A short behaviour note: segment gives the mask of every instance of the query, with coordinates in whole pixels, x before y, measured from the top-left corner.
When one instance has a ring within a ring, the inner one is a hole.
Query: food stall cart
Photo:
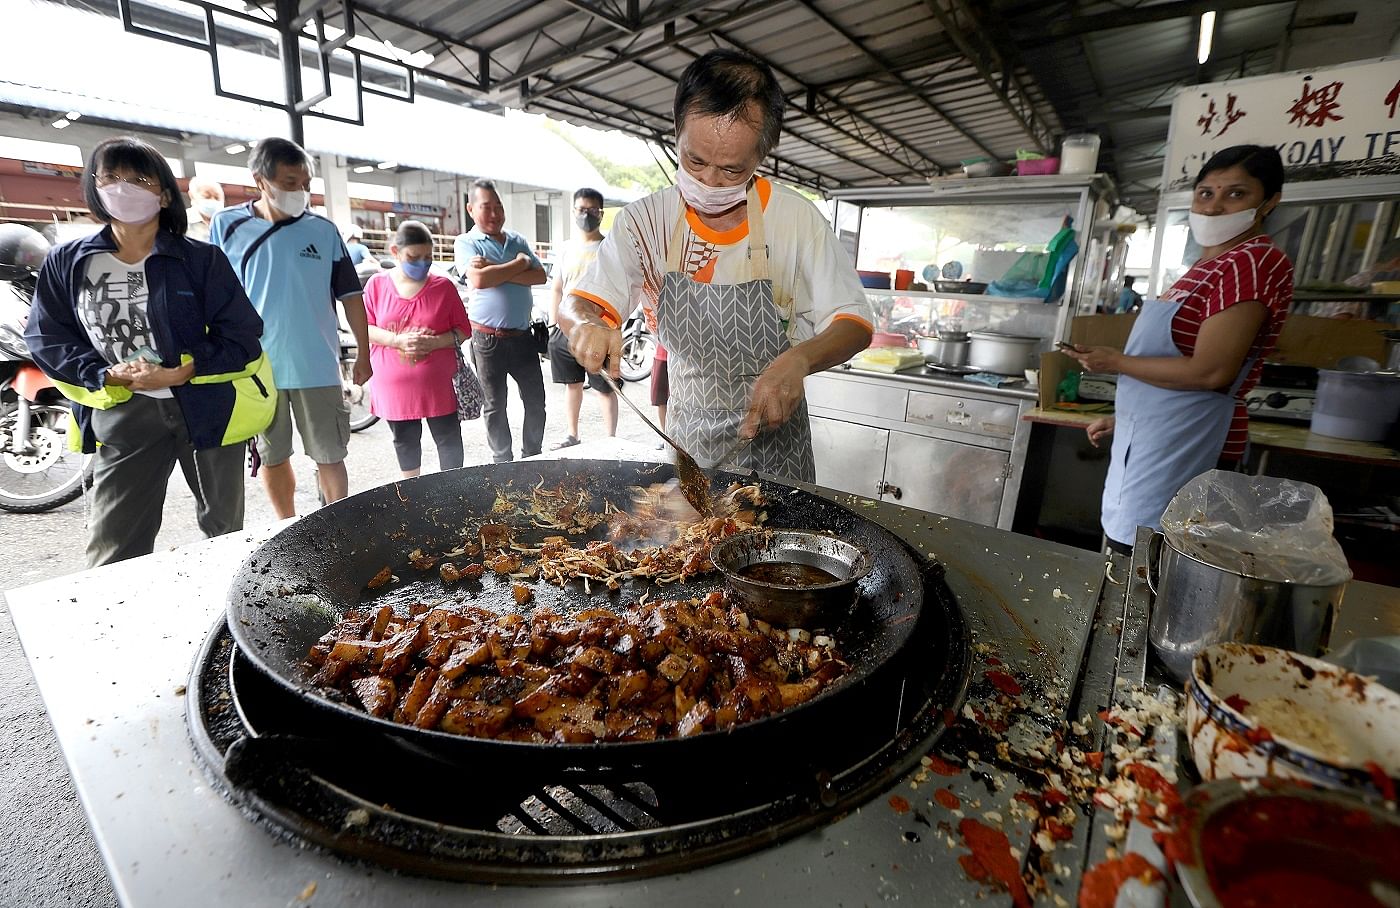
[[[1067,333],[1070,319],[1081,305],[1093,307],[1103,291],[1107,264],[1113,258],[1119,234],[1102,228],[1117,198],[1111,179],[1102,174],[941,179],[924,186],[851,188],[833,192],[835,230],[861,270],[876,272],[912,271],[921,289],[866,291],[876,311],[876,332],[896,335],[908,346],[937,330],[988,331],[1034,339],[1017,374],[969,379],[963,372],[928,367],[890,375],[842,366],[808,378],[807,385],[818,483],[826,486],[1002,528],[1012,527],[1029,431],[1021,419],[1036,398],[1020,373]],[[1045,245],[1068,221],[1080,250],[1068,266],[1063,294],[1054,299],[996,294],[1017,275],[1045,271]],[[978,293],[961,291],[963,282]]]
[[[1400,322],[1400,296],[1367,277],[1379,262],[1382,248],[1400,236],[1400,111],[1395,102],[1400,83],[1400,57],[1181,88],[1175,99],[1155,227],[1151,294],[1170,286],[1200,255],[1187,226],[1193,180],[1211,153],[1239,143],[1277,146],[1285,164],[1283,200],[1264,226],[1294,264],[1295,298],[1276,350],[1246,402],[1252,416],[1250,471],[1301,479],[1319,485],[1338,506],[1339,528],[1348,551],[1369,562],[1387,561],[1380,553],[1394,544],[1395,521],[1357,516],[1400,492],[1400,454],[1391,443],[1335,440],[1309,432],[1319,368],[1332,369],[1347,355],[1385,362],[1386,342],[1381,332]],[[1030,442],[1034,460],[1055,464],[1047,474],[1030,479],[1023,490],[1021,530],[1037,528],[1088,541],[1098,536],[1097,496],[1087,504],[1080,495],[1070,514],[1051,483],[1100,488],[1107,469],[1106,453],[1089,447],[1081,428],[1091,417],[1036,410],[1026,418],[1043,423]],[[1337,471],[1338,459],[1361,465],[1357,470]],[[1369,575],[1392,583],[1398,575],[1384,571]],[[1121,347],[1121,339],[1093,341]]]
[[[1092,553],[872,500],[802,487],[883,526],[932,565],[925,589],[947,585],[940,602],[954,620],[932,645],[939,658],[910,662],[910,685],[891,706],[890,738],[867,761],[812,791],[800,770],[762,808],[735,813],[725,804],[700,805],[691,823],[663,822],[684,793],[582,778],[537,778],[524,799],[494,812],[509,778],[458,766],[448,779],[409,776],[370,760],[367,769],[418,790],[419,810],[487,812],[482,827],[417,820],[404,802],[369,801],[342,790],[299,815],[278,800],[333,790],[313,767],[329,755],[333,769],[367,762],[368,737],[318,747],[312,727],[262,742],[263,773],[247,773],[256,705],[222,615],[239,566],[283,525],[245,531],[8,593],[15,623],[115,889],[124,905],[447,905],[479,900],[496,905],[623,905],[870,904],[903,898],[938,906],[970,903],[989,894],[1022,902],[1028,885],[1042,904],[1075,903],[1082,874],[1119,842],[1111,811],[1055,827],[1056,845],[1045,847],[1046,824],[1044,774],[1068,759],[1067,734],[1095,754],[1107,751],[1112,730],[1098,714],[1127,705],[1149,675],[1146,638],[1149,595],[1140,552],[1109,567]],[[1354,583],[1337,636],[1394,632],[1395,592]],[[342,511],[395,516],[432,476],[367,491],[339,505]],[[961,681],[930,706],[911,693],[918,678],[946,674],[951,667]],[[616,460],[639,452],[584,444],[591,468],[658,469]],[[739,790],[754,784],[749,761],[738,755],[713,768]],[[1033,755],[1046,749],[1066,755],[1037,770]],[[446,474],[468,487],[486,467]],[[374,849],[371,833],[388,831],[392,848]]]

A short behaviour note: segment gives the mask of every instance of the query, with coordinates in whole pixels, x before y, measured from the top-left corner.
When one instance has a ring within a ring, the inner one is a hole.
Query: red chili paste
[[[971,818],[965,818],[959,822],[959,832],[972,854],[960,856],[959,861],[967,875],[977,881],[1010,892],[1014,908],[1031,908],[1031,899],[1021,875],[1019,862],[1010,854],[1010,843],[1005,833]]]
[[[1383,905],[1371,894],[1373,884],[1400,890],[1400,824],[1375,822],[1368,813],[1314,800],[1276,794],[1228,804],[1209,820],[1200,837],[1206,876],[1223,908],[1298,908],[1321,905],[1364,908]]]
[[[1137,852],[1130,852],[1123,857],[1104,861],[1088,870],[1083,877],[1078,902],[1080,908],[1113,908],[1120,888],[1129,879],[1137,878],[1146,883],[1151,883],[1162,878],[1162,874]]]

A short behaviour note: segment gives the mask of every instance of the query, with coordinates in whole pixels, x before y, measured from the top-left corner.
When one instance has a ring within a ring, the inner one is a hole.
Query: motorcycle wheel
[[[342,384],[343,394],[350,407],[350,431],[359,432],[370,427],[379,421],[379,417],[370,412],[370,389],[368,385],[361,386],[353,382],[353,360],[341,362]]]
[[[91,457],[68,449],[69,410],[63,406],[40,404],[31,407],[30,453],[17,454],[7,449],[0,453],[0,509],[20,513],[37,513],[52,509],[76,499],[82,493],[84,485],[92,486]],[[19,406],[9,403],[0,412],[0,433],[7,441],[12,433]]]
[[[623,379],[632,382],[638,382],[651,376],[657,345],[655,338],[647,331],[624,338],[623,343],[620,370]]]

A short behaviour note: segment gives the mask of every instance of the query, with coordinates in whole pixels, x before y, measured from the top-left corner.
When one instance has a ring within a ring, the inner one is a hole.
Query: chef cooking
[[[620,316],[641,302],[655,319],[660,342],[668,350],[671,391],[669,428],[678,443],[705,462],[720,459],[740,439],[753,439],[733,457],[733,465],[812,483],[816,476],[802,381],[807,375],[843,363],[870,343],[874,315],[848,255],[817,208],[799,194],[755,175],[758,167],[777,142],[783,119],[784,96],[770,68],[750,55],[718,49],[693,61],[680,78],[675,95],[676,187],[660,190],[625,207],[601,246],[596,259],[561,305],[559,320],[582,367],[618,376],[622,341]]]

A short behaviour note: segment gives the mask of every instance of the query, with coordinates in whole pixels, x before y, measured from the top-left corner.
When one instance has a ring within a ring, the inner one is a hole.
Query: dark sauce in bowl
[[[737,572],[739,576],[759,582],[794,587],[816,586],[838,582],[841,578],[823,569],[810,565],[792,562],[759,562],[740,568]]]

